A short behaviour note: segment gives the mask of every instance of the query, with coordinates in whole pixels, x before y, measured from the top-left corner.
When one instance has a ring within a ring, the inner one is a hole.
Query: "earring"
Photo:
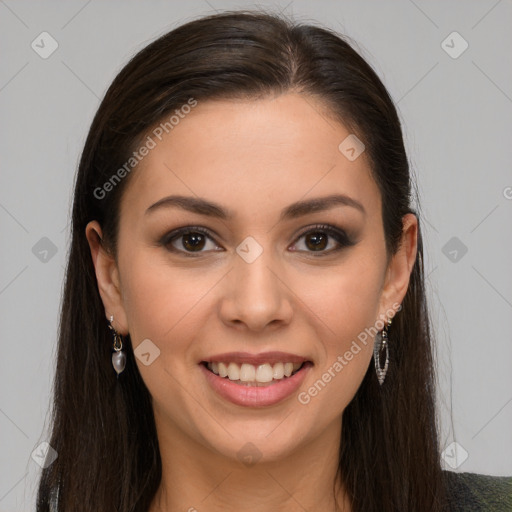
[[[122,341],[122,336],[117,332],[113,326],[113,316],[111,316],[109,328],[113,331],[113,337],[114,339],[113,344],[113,348],[116,352],[112,354],[112,363],[113,367],[117,374],[117,379],[120,373],[125,369],[126,363],[126,353],[122,350],[123,346]]]
[[[388,329],[391,324],[391,319],[388,318],[387,325],[388,326],[384,326],[383,330],[377,335],[374,346],[374,360],[376,372],[378,380],[381,387],[385,379],[388,368],[389,362],[388,332]],[[381,362],[382,355],[384,358],[384,367],[382,367]]]

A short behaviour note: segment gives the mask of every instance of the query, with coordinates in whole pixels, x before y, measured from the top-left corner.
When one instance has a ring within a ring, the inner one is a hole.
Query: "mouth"
[[[308,367],[314,364],[310,361],[294,362],[285,360],[272,363],[268,362],[260,364],[242,363],[227,360],[225,361],[202,361],[200,364],[204,366],[209,372],[221,378],[242,386],[261,387],[267,387],[284,381],[291,378]]]
[[[220,354],[206,356],[197,363],[210,389],[220,398],[242,407],[262,407],[273,406],[279,403],[285,402],[293,396],[303,384],[314,364],[311,360],[306,357],[281,351],[269,351],[256,354],[245,352],[228,352]]]
[[[265,407],[277,405],[291,398],[297,392],[304,382],[313,366],[312,362],[298,356],[280,353],[272,353],[272,357],[266,357],[262,354],[254,356],[238,353],[231,353],[214,357],[210,360],[203,360],[198,364],[209,387],[217,396],[238,406],[249,407]]]

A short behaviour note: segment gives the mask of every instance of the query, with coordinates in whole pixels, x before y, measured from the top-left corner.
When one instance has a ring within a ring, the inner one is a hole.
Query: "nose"
[[[225,288],[220,307],[220,315],[223,322],[230,327],[236,326],[253,331],[260,331],[270,326],[277,328],[290,323],[293,314],[292,305],[293,292],[282,277],[283,273],[276,261],[271,259],[270,251],[264,251],[256,260],[249,263],[236,254],[233,268],[227,275],[224,284]]]

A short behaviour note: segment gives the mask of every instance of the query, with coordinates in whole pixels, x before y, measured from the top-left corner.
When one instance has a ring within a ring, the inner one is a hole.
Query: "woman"
[[[160,511],[283,510],[404,511],[480,510],[485,500],[476,493],[489,490],[483,476],[447,474],[441,470],[436,421],[431,327],[425,298],[420,215],[413,208],[410,175],[397,112],[385,88],[373,70],[342,38],[325,29],[293,23],[261,12],[229,12],[186,23],[150,44],[125,66],[111,85],[94,119],[83,152],[76,181],[71,243],[61,319],[51,441],[59,457],[42,473],[37,510],[96,511]],[[488,498],[503,510],[510,505],[510,479],[490,478],[496,488]]]

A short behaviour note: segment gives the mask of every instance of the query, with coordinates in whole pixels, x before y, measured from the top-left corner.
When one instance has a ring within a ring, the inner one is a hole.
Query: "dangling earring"
[[[119,374],[125,369],[126,363],[126,355],[122,349],[123,347],[122,340],[122,336],[117,332],[113,326],[113,316],[111,316],[109,328],[113,331],[113,337],[114,339],[113,344],[113,348],[116,352],[112,354],[112,363],[113,367],[117,374],[117,378],[119,378]]]
[[[383,330],[377,335],[374,346],[374,359],[376,372],[378,380],[381,387],[385,379],[388,368],[389,362],[388,332],[388,329],[391,324],[392,319],[388,319],[387,326],[384,326]],[[384,367],[382,367],[381,362],[382,355],[384,358]]]

